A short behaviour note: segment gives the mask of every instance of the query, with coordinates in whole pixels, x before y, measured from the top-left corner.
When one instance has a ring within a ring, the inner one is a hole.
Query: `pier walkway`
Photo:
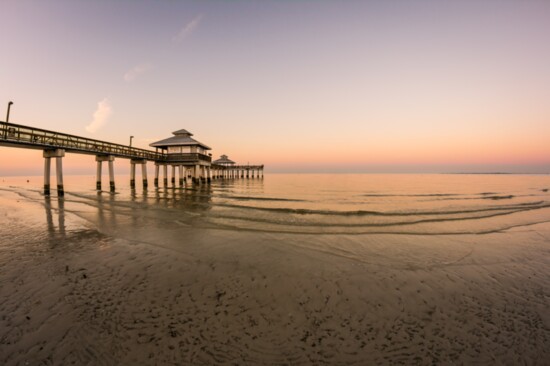
[[[0,145],[5,146],[19,147],[44,150],[47,149],[62,149],[67,152],[78,153],[93,155],[112,155],[110,156],[132,159],[143,159],[151,161],[162,161],[166,160],[166,154],[128,146],[82,137],[26,126],[3,122],[0,122]]]
[[[130,186],[135,189],[135,164],[142,165],[142,176],[144,189],[148,186],[146,165],[147,161],[155,163],[155,186],[158,186],[159,178],[159,168],[163,166],[164,178],[164,185],[168,185],[168,166],[172,166],[172,183],[175,184],[176,178],[176,167],[179,168],[180,177],[179,181],[181,185],[190,180],[195,183],[209,182],[213,179],[244,178],[254,178],[255,172],[257,178],[263,177],[263,165],[245,165],[228,167],[210,163],[210,155],[200,159],[206,161],[206,166],[202,167],[198,165],[194,166],[190,169],[182,165],[182,160],[192,162],[202,154],[178,154],[178,159],[174,159],[174,155],[164,151],[154,151],[98,140],[22,125],[4,122],[0,121],[0,146],[43,150],[44,164],[44,195],[50,195],[50,181],[51,159],[55,157],[56,163],[57,189],[59,197],[64,195],[62,167],[62,160],[66,152],[91,155],[96,155],[97,171],[96,189],[101,190],[102,162],[108,162],[109,168],[110,191],[115,192],[114,167],[114,158],[121,158],[129,159],[131,163],[131,173]]]

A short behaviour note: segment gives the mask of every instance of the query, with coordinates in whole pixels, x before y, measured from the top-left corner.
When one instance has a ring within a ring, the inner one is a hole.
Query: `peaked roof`
[[[220,159],[215,160],[213,163],[216,164],[235,164],[235,162],[229,159],[227,155],[221,155]]]
[[[193,136],[193,134],[184,129],[181,129],[172,133],[177,136],[178,135],[184,135]]]
[[[148,146],[155,147],[166,148],[169,146],[199,146],[207,150],[211,150],[210,147],[190,137],[193,135],[185,129],[182,129],[177,131],[173,132],[174,136],[152,143]]]

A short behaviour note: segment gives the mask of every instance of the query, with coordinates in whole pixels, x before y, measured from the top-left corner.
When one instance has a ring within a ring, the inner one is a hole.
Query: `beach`
[[[545,189],[548,177],[496,177],[493,187],[510,187],[510,178],[518,184],[509,190],[458,192],[459,183],[447,193],[408,188],[412,201],[403,204],[404,193],[388,186],[386,190],[365,189],[353,176],[344,188],[323,183],[326,177],[267,177],[262,181],[228,184],[217,183],[192,190],[163,188],[113,195],[67,186],[65,198],[41,196],[38,186],[4,183],[0,186],[0,364],[9,365],[343,365],[388,364],[547,365],[550,359],[550,197]],[[319,183],[314,200],[304,187],[288,190],[281,178],[297,184],[312,179]],[[339,197],[352,197],[350,186],[361,188],[362,201],[343,202]],[[253,212],[244,224],[244,205]],[[410,205],[416,205],[419,214],[411,218]],[[329,198],[337,197],[342,206],[334,207]],[[398,198],[376,202],[390,193]],[[460,204],[446,199],[462,197]]]

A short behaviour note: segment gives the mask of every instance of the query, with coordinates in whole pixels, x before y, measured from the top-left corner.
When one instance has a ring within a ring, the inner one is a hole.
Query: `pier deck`
[[[62,149],[68,152],[95,155],[109,155],[117,157],[132,159],[142,159],[150,161],[166,161],[167,157],[166,154],[134,147],[87,138],[73,135],[5,122],[0,122],[0,146],[6,146],[27,148],[44,150],[47,149]]]

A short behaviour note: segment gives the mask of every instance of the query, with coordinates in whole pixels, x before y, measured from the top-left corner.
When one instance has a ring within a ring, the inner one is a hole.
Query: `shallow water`
[[[117,177],[119,186],[115,195],[105,192],[97,193],[93,188],[94,177],[67,177],[65,202],[76,203],[109,210],[111,215],[142,215],[140,208],[153,212],[158,225],[191,225],[198,227],[243,231],[308,234],[359,234],[380,233],[436,235],[498,232],[510,228],[544,222],[550,219],[550,177],[542,175],[374,175],[270,175],[263,179],[242,179],[215,181],[211,184],[181,187],[177,186],[131,190],[127,186],[127,177]],[[40,189],[37,178],[30,184],[19,178],[7,178],[7,185],[29,188],[38,196]]]
[[[0,266],[0,361],[11,366],[31,362],[41,364],[294,364],[544,364],[550,355],[550,270],[550,177],[541,175],[267,175],[262,179],[225,180],[196,186],[128,189],[128,177],[117,177],[117,194],[95,191],[95,177],[65,176],[65,198],[42,196],[39,177],[0,178]]]

